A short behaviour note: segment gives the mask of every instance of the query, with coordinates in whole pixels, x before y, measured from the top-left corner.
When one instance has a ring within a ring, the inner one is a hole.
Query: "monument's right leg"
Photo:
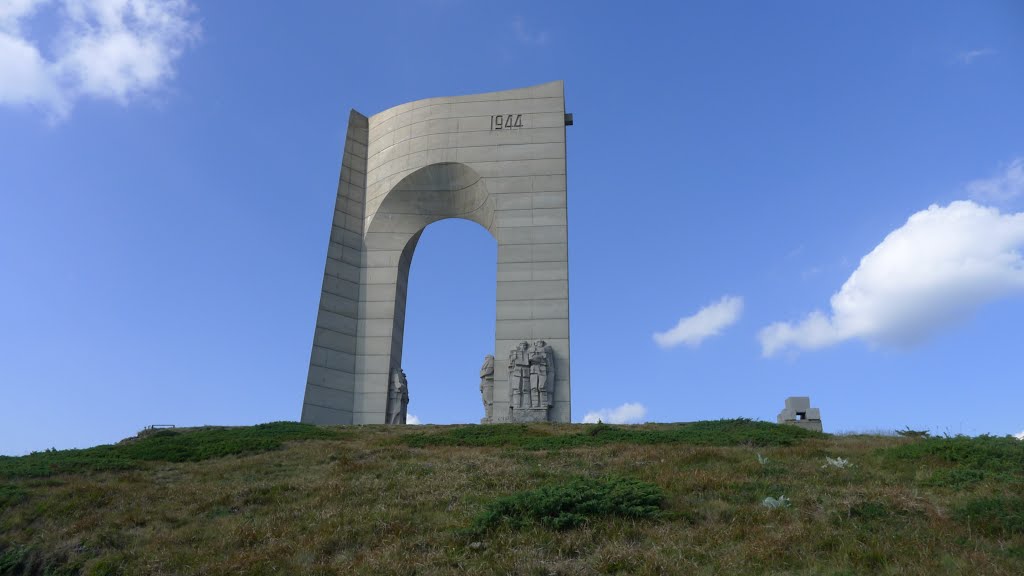
[[[531,209],[532,219],[505,218],[502,210],[496,212],[498,251],[495,357],[494,411],[495,421],[507,421],[510,417],[510,399],[507,368],[509,353],[523,340],[532,346],[542,339],[554,352],[554,402],[547,414],[549,421],[570,422],[571,411],[567,236],[565,221],[565,191],[558,193],[532,193],[531,205],[536,206],[539,197],[548,208]],[[546,220],[539,215],[551,217]]]

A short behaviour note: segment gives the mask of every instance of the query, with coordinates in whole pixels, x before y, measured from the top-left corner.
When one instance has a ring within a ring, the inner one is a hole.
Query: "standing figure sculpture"
[[[480,391],[485,412],[485,416],[480,423],[492,423],[493,403],[494,375],[494,356],[487,355],[480,369]]]
[[[553,349],[542,340],[537,340],[529,353],[530,383],[530,408],[550,408],[553,402],[554,362]]]
[[[389,389],[387,405],[386,423],[391,424],[406,424],[407,412],[407,408],[409,401],[408,384],[404,371],[399,368],[395,368],[392,372]]]
[[[524,407],[523,398],[524,393],[529,395],[529,361],[528,350],[529,346],[528,342],[523,341],[514,349],[510,351],[508,365],[510,397],[511,408],[515,409]],[[526,407],[529,407],[529,399],[527,399]]]
[[[507,418],[513,422],[539,422],[548,421],[550,409],[554,406],[555,390],[555,355],[552,347],[542,340],[537,340],[531,345],[525,341],[509,352],[508,377],[510,408]]]

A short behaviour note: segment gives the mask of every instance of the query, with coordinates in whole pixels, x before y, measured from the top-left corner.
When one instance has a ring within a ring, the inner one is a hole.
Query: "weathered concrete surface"
[[[812,408],[809,397],[788,397],[785,402],[785,408],[778,414],[777,421],[780,424],[795,425],[803,428],[820,432],[823,430],[819,408]]]
[[[350,116],[302,413],[302,422],[336,424],[385,422],[389,374],[401,368],[408,274],[417,242],[426,225],[448,217],[475,221],[488,230],[498,243],[495,351],[508,351],[521,341],[543,340],[552,347],[558,368],[549,419],[568,423],[571,417],[564,92],[561,81],[521,89],[474,95],[429,99],[403,104],[367,118],[353,110]],[[494,374],[493,421],[501,421],[509,412],[508,376],[502,369]],[[418,376],[409,374],[414,387]]]

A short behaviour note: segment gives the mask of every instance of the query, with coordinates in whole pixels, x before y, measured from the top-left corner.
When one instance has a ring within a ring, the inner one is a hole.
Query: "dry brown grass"
[[[139,470],[0,480],[26,496],[0,510],[0,557],[21,555],[21,568],[9,568],[10,573],[200,575],[259,574],[710,574],[1024,574],[1024,538],[1019,534],[1003,539],[980,535],[950,514],[966,497],[998,492],[1002,487],[982,484],[966,491],[921,487],[917,465],[895,465],[879,456],[879,450],[908,441],[892,437],[851,436],[806,440],[792,446],[772,447],[613,444],[555,450],[527,450],[505,447],[407,447],[400,439],[408,429],[360,426],[344,439],[296,442],[279,451],[196,462],[151,464]],[[668,520],[596,519],[579,528],[558,532],[537,526],[517,530],[502,528],[470,540],[463,531],[492,499],[579,476],[623,475],[659,485],[667,495]],[[764,497],[784,494],[793,502],[789,509],[769,510],[759,504]],[[849,458],[856,466],[849,470],[821,469],[825,455]],[[754,453],[769,457],[768,466],[759,464]]]

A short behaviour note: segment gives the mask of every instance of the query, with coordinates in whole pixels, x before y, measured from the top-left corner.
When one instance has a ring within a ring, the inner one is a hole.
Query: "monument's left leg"
[[[325,267],[301,416],[302,422],[318,424],[352,424],[355,383],[355,362],[362,245],[362,224],[366,179],[366,147],[368,139],[368,118],[352,110],[350,115]]]
[[[389,386],[392,372],[401,368],[404,339],[404,326],[409,274],[413,253],[421,233],[421,229],[416,232],[403,231],[371,232],[366,237],[361,283],[363,287],[360,295],[358,335],[356,341],[355,372],[355,391],[353,401],[353,424],[385,424]],[[406,229],[417,229],[413,224]]]

